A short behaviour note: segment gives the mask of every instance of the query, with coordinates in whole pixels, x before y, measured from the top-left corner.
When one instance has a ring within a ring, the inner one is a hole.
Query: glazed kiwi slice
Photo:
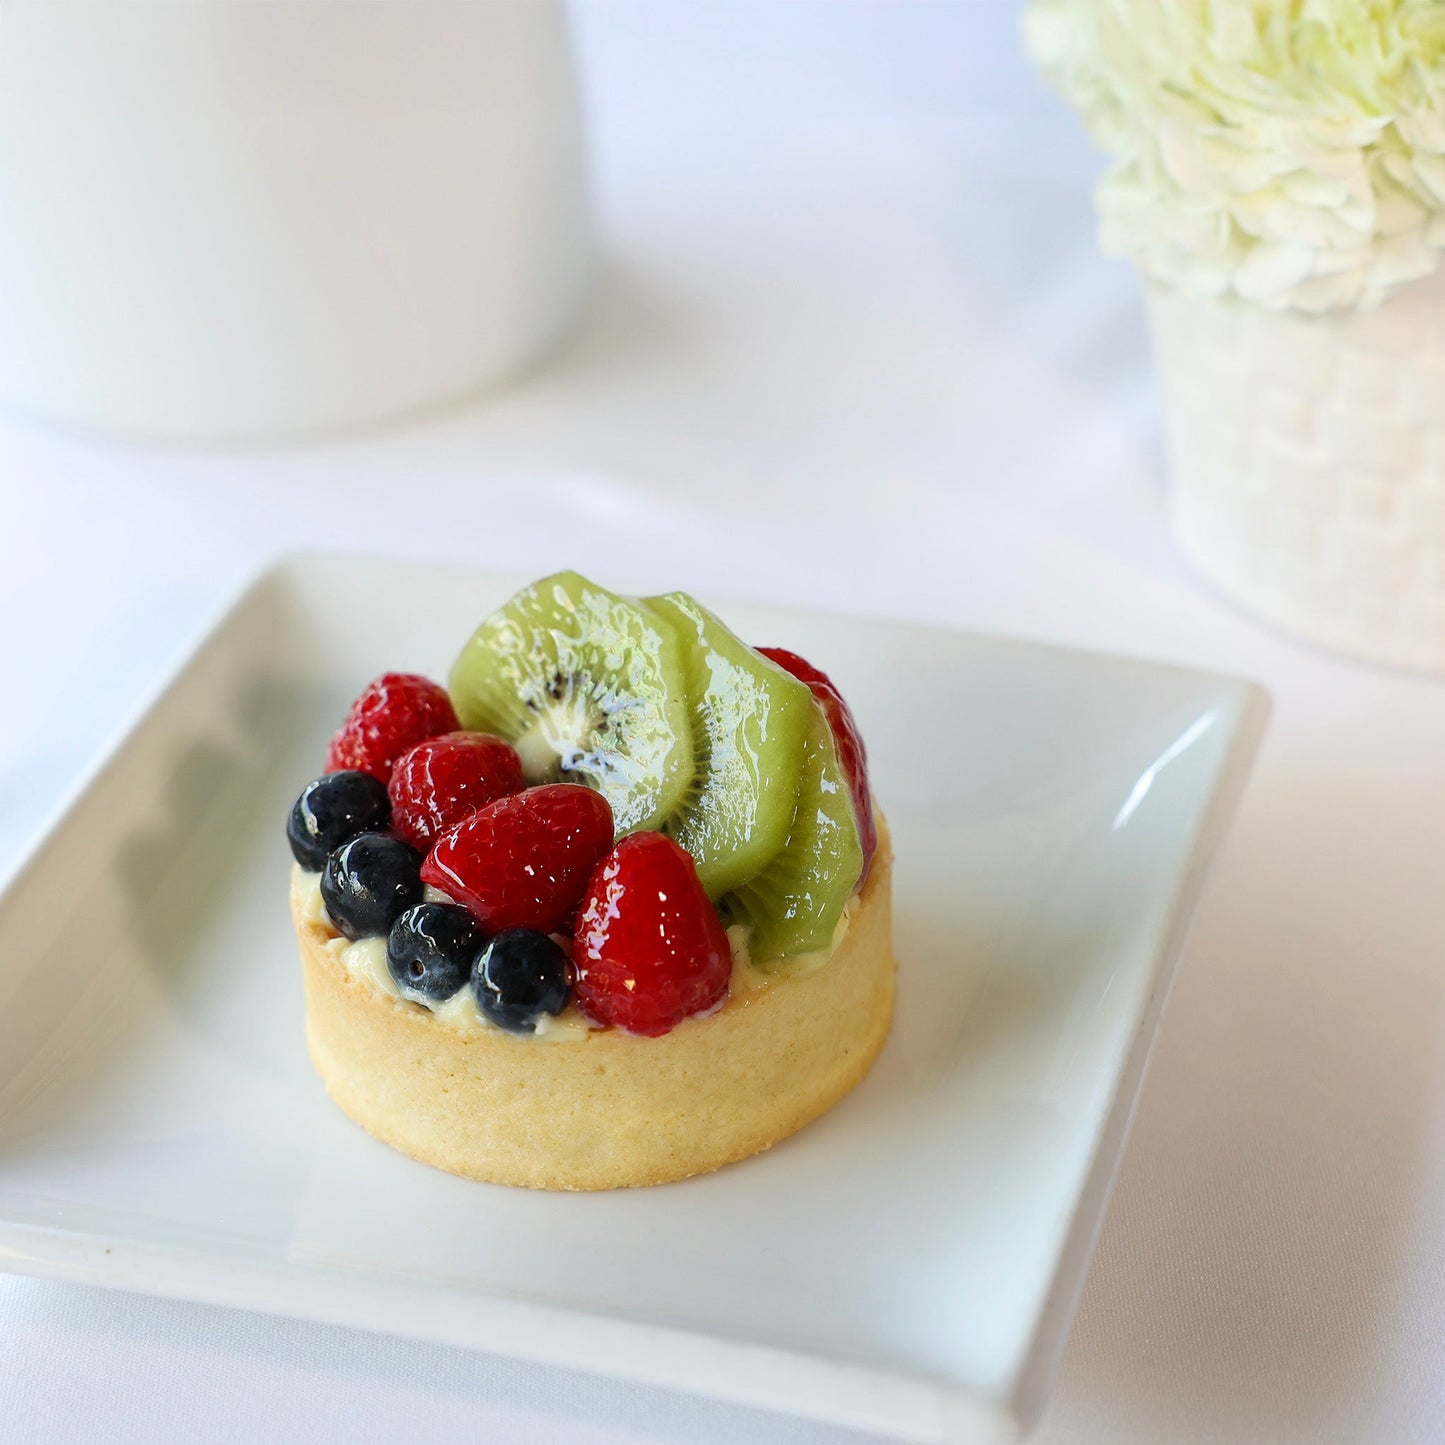
[[[655,611],[607,591],[574,572],[562,572],[524,588],[481,624],[456,660],[449,678],[449,692],[463,728],[498,733],[517,747],[528,783],[571,780],[597,789],[612,806],[617,835],[658,827],[681,808],[694,776],[686,651],[671,624]]]
[[[754,962],[766,970],[798,955],[827,948],[845,908],[861,877],[863,858],[849,787],[839,760],[832,729],[821,707],[810,699],[811,708],[795,809],[786,846],[761,873],[729,893],[719,906],[727,923],[749,924],[749,949]]]
[[[742,642],[717,618],[688,595],[680,592],[646,599],[646,605],[673,626],[687,657],[689,703],[693,727],[694,777],[678,810],[665,821],[662,828],[693,857],[706,892],[714,901],[764,870],[788,841],[814,703],[810,688]]]

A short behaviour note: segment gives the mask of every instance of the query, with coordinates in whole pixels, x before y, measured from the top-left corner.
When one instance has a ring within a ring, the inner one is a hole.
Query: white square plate
[[[371,675],[394,668],[441,675],[468,632],[520,579],[373,561],[308,557],[276,566],[245,595],[85,788],[0,898],[0,1264],[12,1269],[367,1326],[625,1376],[924,1440],[1008,1440],[1037,1415],[1074,1308],[1207,856],[1233,810],[1263,724],[1264,698],[1249,684],[1177,669],[948,632],[725,603],[720,611],[748,639],[793,647],[833,674],[858,713],[896,844],[897,1018],[887,1048],[866,1082],[827,1117],[764,1156],[684,1184],[599,1195],[548,1195],[469,1183],[417,1164],[375,1143],[330,1105],[305,1058],[282,820],[351,698]]]

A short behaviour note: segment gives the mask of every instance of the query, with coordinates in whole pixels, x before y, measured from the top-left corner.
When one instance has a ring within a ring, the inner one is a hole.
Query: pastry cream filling
[[[300,870],[297,884],[303,920],[333,932],[325,948],[349,973],[395,999],[402,997],[387,965],[387,939],[375,935],[353,942],[336,933],[321,894],[319,873]],[[758,966],[750,956],[747,925],[737,924],[727,930],[733,961],[728,997],[744,998],[783,980],[811,974],[826,963],[846,935],[860,895],[855,893],[847,904],[827,948],[787,960],[785,967],[771,971]],[[481,1011],[470,988],[465,986],[448,1000],[435,1006],[414,1002],[413,1007],[428,1008],[439,1019],[459,1029],[509,1033],[491,1022]],[[561,1042],[583,1039],[594,1026],[571,1004],[559,1016],[541,1015],[534,1033],[509,1035],[522,1040]],[[428,887],[424,898],[430,902],[452,902],[446,894]]]

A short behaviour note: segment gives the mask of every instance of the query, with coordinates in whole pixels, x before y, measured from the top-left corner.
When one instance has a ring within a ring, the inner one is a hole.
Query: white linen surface
[[[1445,688],[1295,646],[1233,611],[1193,578],[1170,548],[1163,514],[1159,425],[1137,282],[1094,252],[1087,192],[1094,165],[1070,117],[1026,71],[1010,2],[702,4],[585,0],[576,17],[612,264],[587,324],[547,368],[487,404],[370,437],[269,451],[190,452],[73,439],[16,419],[0,422],[0,874],[245,576],[281,548],[322,545],[506,565],[530,573],[572,564],[649,589],[678,585],[945,623],[1181,661],[1259,678],[1277,707],[1258,773],[1201,908],[1055,1395],[1037,1438],[1050,1445],[1433,1441],[1445,1433]],[[658,1391],[342,1329],[0,1275],[0,1439],[20,1441],[844,1441],[848,1433]]]

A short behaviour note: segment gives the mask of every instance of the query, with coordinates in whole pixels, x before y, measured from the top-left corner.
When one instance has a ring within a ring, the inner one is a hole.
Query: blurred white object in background
[[[1176,538],[1201,570],[1231,596],[1301,636],[1384,662],[1445,673],[1445,36],[1438,4],[1399,0],[1368,6],[1320,5],[1299,16],[1268,0],[1233,0],[1225,6],[1149,7],[1118,0],[1033,0],[1024,24],[1034,58],[1075,107],[1111,162],[1095,191],[1104,249],[1133,259],[1150,283],[1153,328],[1165,387]]]
[[[1159,288],[1150,289],[1151,320],[1164,389],[1175,537],[1203,574],[1226,592],[1285,629],[1331,646],[1398,666],[1445,672],[1445,270],[1403,289],[1373,311],[1345,310],[1314,316],[1227,300],[1201,300]]]
[[[561,0],[126,0],[7,0],[0,8],[0,400],[65,423],[187,440],[256,439],[370,423],[462,397],[525,365],[563,332],[587,293],[595,255],[574,70]]]

